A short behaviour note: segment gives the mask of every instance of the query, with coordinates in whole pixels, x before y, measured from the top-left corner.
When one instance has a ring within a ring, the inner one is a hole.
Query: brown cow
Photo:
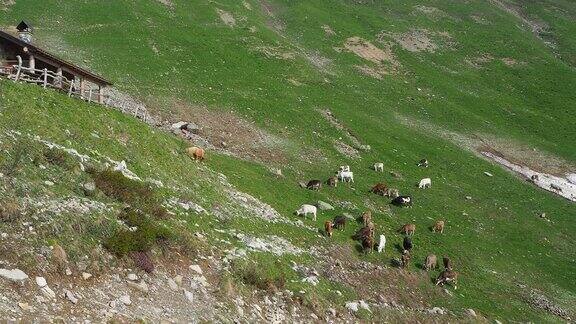
[[[322,182],[319,180],[311,180],[307,183],[306,188],[311,190],[315,190],[317,191],[321,189]]]
[[[428,271],[432,270],[437,268],[437,259],[436,255],[432,254],[431,254],[427,256],[425,260],[425,270]]]
[[[403,233],[407,235],[413,235],[415,231],[416,227],[416,225],[414,224],[404,224],[398,231],[399,233]]]
[[[361,241],[368,237],[373,237],[374,233],[374,227],[372,226],[365,226],[357,231],[355,235],[354,234],[353,239]]]
[[[201,161],[204,159],[205,153],[204,149],[197,147],[188,147],[186,151],[189,157],[196,161]]]
[[[372,222],[372,214],[370,210],[366,210],[362,215],[362,221],[364,225],[364,226],[368,226],[368,224]]]
[[[442,220],[437,220],[432,229],[433,232],[440,232],[442,235],[444,228],[445,222]]]
[[[375,243],[373,236],[366,236],[368,237],[364,237],[362,241],[362,246],[364,254],[368,253],[373,251]]]
[[[338,179],[336,176],[332,176],[328,178],[327,183],[328,186],[337,187]]]
[[[436,284],[437,285],[443,285],[446,283],[453,283],[454,289],[457,289],[457,285],[458,273],[454,271],[450,270],[443,270],[445,271],[441,272],[437,279]]]
[[[445,270],[452,270],[452,264],[450,258],[449,258],[445,256],[443,258],[443,262]]]
[[[326,234],[328,237],[332,237],[333,233],[333,223],[330,221],[326,221],[324,225]]]
[[[401,264],[402,268],[407,268],[409,264],[411,257],[409,251],[404,251],[402,254],[401,260]]]
[[[346,217],[344,216],[338,216],[334,218],[333,225],[336,229],[345,229],[346,223]]]
[[[378,183],[370,189],[370,192],[383,196],[385,196],[387,191],[387,187],[386,184],[382,183]]]

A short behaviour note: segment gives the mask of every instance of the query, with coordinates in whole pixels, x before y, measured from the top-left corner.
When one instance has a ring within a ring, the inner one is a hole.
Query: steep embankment
[[[203,127],[201,135],[225,155],[209,150],[206,164],[193,164],[182,153],[186,143],[111,111],[79,103],[33,87],[2,82],[3,169],[2,198],[23,210],[0,224],[5,246],[0,267],[20,267],[32,275],[42,274],[58,283],[57,293],[61,295],[68,277],[59,275],[47,246],[62,245],[67,251],[73,278],[80,277],[84,265],[100,259],[102,266],[88,271],[106,282],[106,275],[126,274],[138,259],[122,241],[110,241],[118,231],[139,227],[121,208],[126,204],[143,209],[150,219],[145,228],[143,245],[157,264],[157,274],[144,277],[156,293],[167,287],[166,276],[184,275],[185,287],[178,283],[179,302],[188,302],[183,289],[195,288],[194,304],[217,299],[228,318],[252,316],[251,298],[267,311],[275,306],[264,302],[264,295],[282,291],[281,299],[305,309],[305,315],[343,319],[352,316],[409,320],[428,318],[427,309],[438,306],[451,317],[462,317],[468,307],[485,317],[512,320],[554,321],[574,314],[574,271],[573,204],[538,189],[469,152],[480,148],[541,171],[560,175],[573,170],[575,158],[572,106],[576,99],[570,88],[576,77],[566,54],[559,58],[516,14],[502,8],[510,2],[426,3],[401,1],[374,5],[355,2],[222,1],[208,4],[173,1],[90,3],[36,3],[20,0],[0,14],[0,21],[6,26],[23,17],[36,23],[36,41],[111,78],[123,90],[147,103],[149,109],[169,120],[193,120]],[[316,234],[326,220],[345,213],[356,218],[364,209],[372,209],[378,233],[385,233],[389,241],[385,253],[362,256],[350,237],[360,226],[351,219],[347,228],[329,240]],[[71,173],[61,157],[54,158],[35,137],[88,155],[99,171],[107,160],[124,161],[139,178],[163,185],[151,191],[133,183],[80,171],[75,160]],[[569,22],[575,11],[570,3],[531,2],[529,12],[544,12],[562,53],[570,53]],[[419,267],[427,254],[450,255],[461,277],[458,291],[437,289],[430,281],[438,272],[424,273]],[[130,290],[123,277],[115,287],[132,296],[132,306],[114,305],[113,309],[133,318],[197,318],[174,304],[174,314],[144,313],[145,300],[161,300],[163,295]],[[26,290],[3,292],[10,302],[2,314],[59,314],[34,298],[41,293],[28,281]],[[326,178],[341,164],[352,165],[356,183],[312,192],[298,188],[298,181]],[[408,221],[417,224],[412,264],[406,271],[393,267],[402,238],[394,231]],[[415,207],[410,209],[390,208],[388,200],[366,192],[380,180],[415,198]],[[301,203],[330,202],[336,209],[320,212],[316,222],[291,215]],[[90,304],[91,289],[73,309],[100,312],[120,296],[111,294]],[[205,296],[188,264],[200,263],[211,286]],[[447,220],[445,235],[434,235],[427,230],[437,218]],[[99,179],[100,184],[88,201],[79,185]],[[349,311],[346,303],[364,299],[371,310]],[[414,185],[423,177],[432,177],[433,187],[419,191]],[[248,256],[227,265],[221,263],[224,255],[242,256],[245,250]],[[385,174],[374,173],[369,167],[376,161],[385,162]],[[94,282],[73,282],[80,289],[100,288]],[[426,156],[432,167],[420,170],[414,164]],[[19,310],[17,302],[29,302],[37,311]],[[202,206],[207,213],[191,211],[190,201]],[[139,195],[123,195],[124,187],[136,189]],[[245,191],[275,210],[236,191]],[[239,296],[245,299],[242,313],[237,308]],[[283,316],[291,316],[288,305],[281,306]],[[168,215],[151,207],[162,203]],[[258,287],[258,296],[248,298],[253,287]],[[110,257],[123,250],[125,258]],[[87,253],[103,243],[94,255]],[[58,296],[59,305],[70,303]],[[282,170],[279,177],[270,168]]]

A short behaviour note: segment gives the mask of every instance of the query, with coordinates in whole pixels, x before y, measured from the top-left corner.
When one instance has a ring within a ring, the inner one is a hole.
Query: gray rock
[[[334,208],[333,206],[327,203],[322,201],[318,201],[317,203],[317,207],[321,210],[333,210]]]
[[[193,303],[194,299],[193,293],[187,290],[184,290],[185,297],[187,298],[189,302]]]
[[[127,306],[131,305],[131,299],[129,295],[122,295],[119,299],[121,303]]]
[[[22,271],[19,269],[8,270],[6,269],[0,269],[0,277],[1,277],[14,282],[20,282],[25,280],[28,279],[28,275],[27,275]]]
[[[82,189],[84,193],[86,196],[90,196],[93,195],[96,190],[96,186],[95,182],[91,181],[87,182],[82,184]]]
[[[47,282],[45,278],[43,277],[36,277],[35,280],[37,284],[40,288],[42,288],[46,286],[47,286]]]
[[[465,313],[470,316],[472,317],[476,317],[477,316],[476,312],[472,309],[466,309]]]
[[[52,299],[56,298],[56,295],[54,291],[48,286],[43,286],[45,287],[42,287],[40,291],[41,291],[42,295],[48,299]]]
[[[149,288],[145,281],[141,281],[140,283],[132,282],[128,282],[127,285],[132,288],[140,291],[144,293],[148,293],[149,292]]]
[[[201,275],[203,274],[203,272],[199,265],[198,265],[194,264],[196,265],[191,265],[189,266],[190,270],[192,270]]]
[[[169,287],[170,287],[171,290],[176,291],[177,291],[179,287],[178,286],[174,280],[170,278],[168,278],[167,282]]]
[[[83,272],[82,275],[83,279],[86,280],[90,279],[92,276],[92,274],[85,272]]]
[[[131,281],[137,281],[139,279],[137,275],[133,273],[129,273],[127,276],[127,279]]]
[[[74,294],[74,293],[68,290],[65,290],[64,293],[64,295],[71,303],[76,304],[78,303],[78,299]]]
[[[170,127],[173,131],[177,131],[181,130],[186,129],[189,123],[187,122],[182,121],[175,123],[170,126]]]

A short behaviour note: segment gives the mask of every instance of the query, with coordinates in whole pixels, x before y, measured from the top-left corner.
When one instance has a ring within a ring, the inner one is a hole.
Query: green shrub
[[[75,160],[71,157],[64,151],[60,149],[54,147],[52,148],[46,148],[42,151],[42,155],[46,162],[63,168],[67,170],[73,169],[77,164]]]
[[[152,215],[158,218],[165,218],[168,214],[163,206],[161,197],[147,184],[143,182],[126,178],[121,172],[111,170],[97,171],[92,169],[88,171],[94,180],[96,187],[102,191],[107,196],[141,210],[145,213]]]
[[[133,252],[147,252],[156,242],[168,240],[172,237],[171,233],[167,228],[160,224],[155,223],[151,218],[142,212],[130,209],[122,213],[119,218],[123,220],[128,227],[136,227],[136,230],[132,231],[127,229],[121,229],[116,231],[112,236],[105,240],[104,245],[111,252],[121,257],[129,254]]]
[[[271,275],[265,272],[262,268],[254,263],[249,263],[242,260],[236,260],[232,265],[234,275],[247,285],[250,285],[262,290],[273,292],[284,289],[286,283],[286,279],[284,273],[280,273],[276,275]]]

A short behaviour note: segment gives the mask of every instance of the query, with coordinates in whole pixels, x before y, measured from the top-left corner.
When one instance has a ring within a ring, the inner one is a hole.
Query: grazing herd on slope
[[[385,250],[386,238],[385,234],[380,234],[376,243],[375,228],[371,210],[367,210],[360,215],[359,222],[361,226],[351,238],[359,242],[363,253],[369,253],[376,249],[379,253]],[[398,189],[390,188],[385,183],[377,183],[368,191],[374,194],[391,198],[391,204],[401,207],[412,207],[413,201],[411,196],[400,195]],[[411,252],[413,245],[411,237],[415,234],[416,224],[405,224],[397,231],[404,235],[401,258],[398,264],[403,268],[407,268],[411,259]],[[456,289],[458,274],[452,269],[451,260],[447,257],[443,257],[444,269],[437,278],[436,285],[442,285],[450,282]],[[327,179],[326,184],[335,188],[339,182],[354,182],[354,175],[349,166],[341,166],[334,176]],[[346,227],[347,217],[342,215],[324,222],[324,232],[326,236],[332,237],[335,230],[342,230]],[[311,215],[312,219],[316,222],[318,209],[315,205],[304,204],[294,213],[299,216]],[[426,257],[423,268],[428,271],[438,268],[436,255],[431,254]],[[323,182],[319,180],[311,180],[300,186],[317,191],[321,189]],[[438,220],[431,227],[432,233],[444,233],[445,220]],[[432,183],[431,178],[423,178],[418,184],[418,188],[426,189],[431,187]],[[384,164],[380,162],[373,165],[373,169],[377,172],[384,172]],[[428,167],[428,161],[424,159],[418,163],[418,167]]]
[[[374,251],[376,245],[375,234],[375,225],[372,220],[372,213],[369,209],[360,216],[361,227],[351,238],[360,242],[363,253],[368,253]],[[413,201],[411,196],[400,195],[398,189],[388,187],[383,183],[377,183],[368,191],[381,196],[392,198],[391,204],[401,207],[412,207]],[[411,237],[415,234],[416,224],[405,224],[397,231],[405,235],[403,240],[400,266],[406,269],[411,259],[411,252],[413,245]],[[447,257],[443,257],[444,271],[441,272],[436,281],[436,285],[443,285],[450,282],[457,289],[458,273],[452,269],[451,260]],[[326,185],[333,187],[337,187],[338,182],[354,182],[354,175],[349,166],[341,166],[334,176],[327,178]],[[336,217],[331,221],[325,221],[324,226],[324,231],[327,237],[332,237],[335,230],[345,230],[347,218],[344,214]],[[317,221],[318,207],[310,204],[303,204],[295,211],[295,215],[305,217],[309,214],[313,221]],[[196,161],[200,161],[204,159],[205,152],[202,148],[190,147],[185,151],[189,157]],[[438,268],[436,255],[431,254],[426,257],[423,268],[428,271]],[[323,182],[319,180],[311,180],[301,186],[314,191],[320,190]],[[437,220],[431,228],[432,232],[442,234],[446,223],[442,220]],[[386,237],[383,233],[378,236],[378,243],[376,250],[380,253],[384,251],[386,243]],[[430,178],[424,178],[418,184],[418,188],[423,189],[430,188],[432,183]],[[373,169],[377,172],[384,172],[384,163],[378,162],[373,165]],[[426,159],[422,159],[417,165],[426,168],[430,165]]]

